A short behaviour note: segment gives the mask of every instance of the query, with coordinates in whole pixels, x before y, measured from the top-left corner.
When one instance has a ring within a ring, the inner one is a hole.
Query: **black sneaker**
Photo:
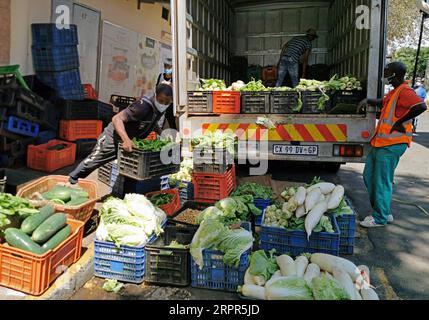
[[[71,177],[69,177],[69,183],[73,185],[74,185],[78,184],[78,180]]]

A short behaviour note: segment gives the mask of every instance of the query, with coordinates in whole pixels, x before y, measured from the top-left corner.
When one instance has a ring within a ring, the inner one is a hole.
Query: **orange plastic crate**
[[[8,246],[0,245],[0,285],[6,287],[32,295],[38,296],[44,293],[57,278],[70,266],[79,260],[81,254],[84,224],[83,222],[70,219],[66,222],[72,227],[72,234],[61,244],[56,248],[47,252],[43,255],[38,255],[22,250]]]
[[[240,109],[241,105],[240,98],[240,92],[218,91],[213,91],[213,113],[228,114],[240,114]]]
[[[93,87],[91,84],[83,84],[84,91],[85,97],[85,99],[98,100],[98,93]]]
[[[201,173],[193,173],[194,195],[194,201],[197,202],[207,203],[211,203],[211,204],[228,197],[236,188],[236,169],[234,164],[223,174]]]
[[[63,212],[68,214],[69,218],[85,222],[85,223],[90,219],[95,206],[99,199],[97,182],[80,178],[77,184],[89,194],[89,201],[79,206],[75,206],[73,207],[56,204],[52,204],[55,208],[57,212]],[[17,196],[31,200],[35,193],[39,193],[41,194],[50,190],[59,184],[64,184],[68,183],[69,177],[65,176],[55,176],[53,175],[40,178],[22,187],[18,187]],[[37,206],[37,201],[31,202]]]
[[[75,141],[81,139],[98,139],[98,138],[102,132],[103,128],[103,122],[98,120],[61,120],[60,125],[59,136],[63,139],[69,141]]]
[[[59,140],[50,140],[47,144],[37,145],[39,146],[32,145],[28,146],[27,159],[27,167],[37,170],[47,172],[49,173],[57,170],[71,165],[75,163],[76,157],[76,144]],[[48,148],[60,144],[68,145],[62,150],[48,150]]]
[[[155,132],[151,132],[146,139],[146,140],[150,140],[154,141],[152,140],[157,140],[157,133]]]
[[[173,194],[174,196],[173,201],[170,203],[159,207],[167,214],[167,216],[171,217],[180,209],[181,205],[180,197],[178,189],[168,189],[170,190],[166,190],[154,192],[146,194],[146,197],[149,198],[156,195],[161,194]]]

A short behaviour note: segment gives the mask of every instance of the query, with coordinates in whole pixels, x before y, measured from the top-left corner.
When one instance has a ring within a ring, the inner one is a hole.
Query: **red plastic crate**
[[[27,155],[27,167],[33,169],[50,173],[57,170],[71,165],[75,163],[76,157],[76,144],[59,140],[52,140],[47,143],[40,145],[29,145]],[[60,144],[67,145],[63,150],[48,150],[48,148],[55,146]]]
[[[85,99],[98,100],[98,93],[93,87],[91,84],[83,84]]]
[[[178,189],[168,189],[170,190],[166,190],[154,192],[146,194],[146,197],[149,198],[159,194],[171,194],[175,195],[171,203],[161,206],[160,207],[167,215],[167,216],[171,217],[179,210],[181,206],[180,197]]]
[[[194,201],[198,202],[207,203],[214,203],[218,201],[228,197],[236,188],[236,170],[235,165],[232,165],[230,169],[226,173],[222,174],[200,173],[193,173],[194,195]]]
[[[103,128],[103,122],[98,120],[60,120],[60,129],[59,136],[63,139],[69,141],[75,141],[81,139],[98,139],[98,138],[102,132]]]
[[[155,132],[151,132],[146,139],[147,140],[157,140],[157,133]]]
[[[213,113],[228,114],[240,114],[241,101],[240,100],[240,92],[218,91],[213,91]]]
[[[276,67],[274,66],[270,66],[262,69],[262,80],[265,81],[277,80],[278,75],[278,71]]]

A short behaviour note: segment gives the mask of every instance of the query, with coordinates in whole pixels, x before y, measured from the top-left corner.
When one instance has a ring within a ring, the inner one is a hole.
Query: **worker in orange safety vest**
[[[358,107],[359,113],[369,105],[376,106],[381,108],[381,113],[377,115],[379,121],[372,139],[371,144],[372,148],[369,154],[366,162],[363,176],[366,187],[368,191],[373,212],[360,223],[362,227],[368,228],[381,227],[393,222],[393,216],[391,213],[391,204],[394,174],[400,159],[412,142],[413,136],[413,131],[412,120],[427,110],[427,107],[423,100],[417,96],[413,89],[405,82],[405,77],[407,70],[405,65],[400,62],[393,62],[386,66],[384,73],[383,83],[387,85],[391,84],[395,88],[382,99],[366,99],[361,102]]]

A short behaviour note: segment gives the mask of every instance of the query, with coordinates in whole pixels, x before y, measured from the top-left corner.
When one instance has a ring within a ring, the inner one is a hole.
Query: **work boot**
[[[373,216],[369,216],[364,221],[360,222],[360,225],[365,228],[369,228],[384,227],[384,225],[376,223],[374,218]]]
[[[394,218],[393,215],[389,215],[388,218],[388,223],[392,223],[394,222]],[[372,216],[368,216],[363,220],[365,221],[373,219],[373,218]]]

